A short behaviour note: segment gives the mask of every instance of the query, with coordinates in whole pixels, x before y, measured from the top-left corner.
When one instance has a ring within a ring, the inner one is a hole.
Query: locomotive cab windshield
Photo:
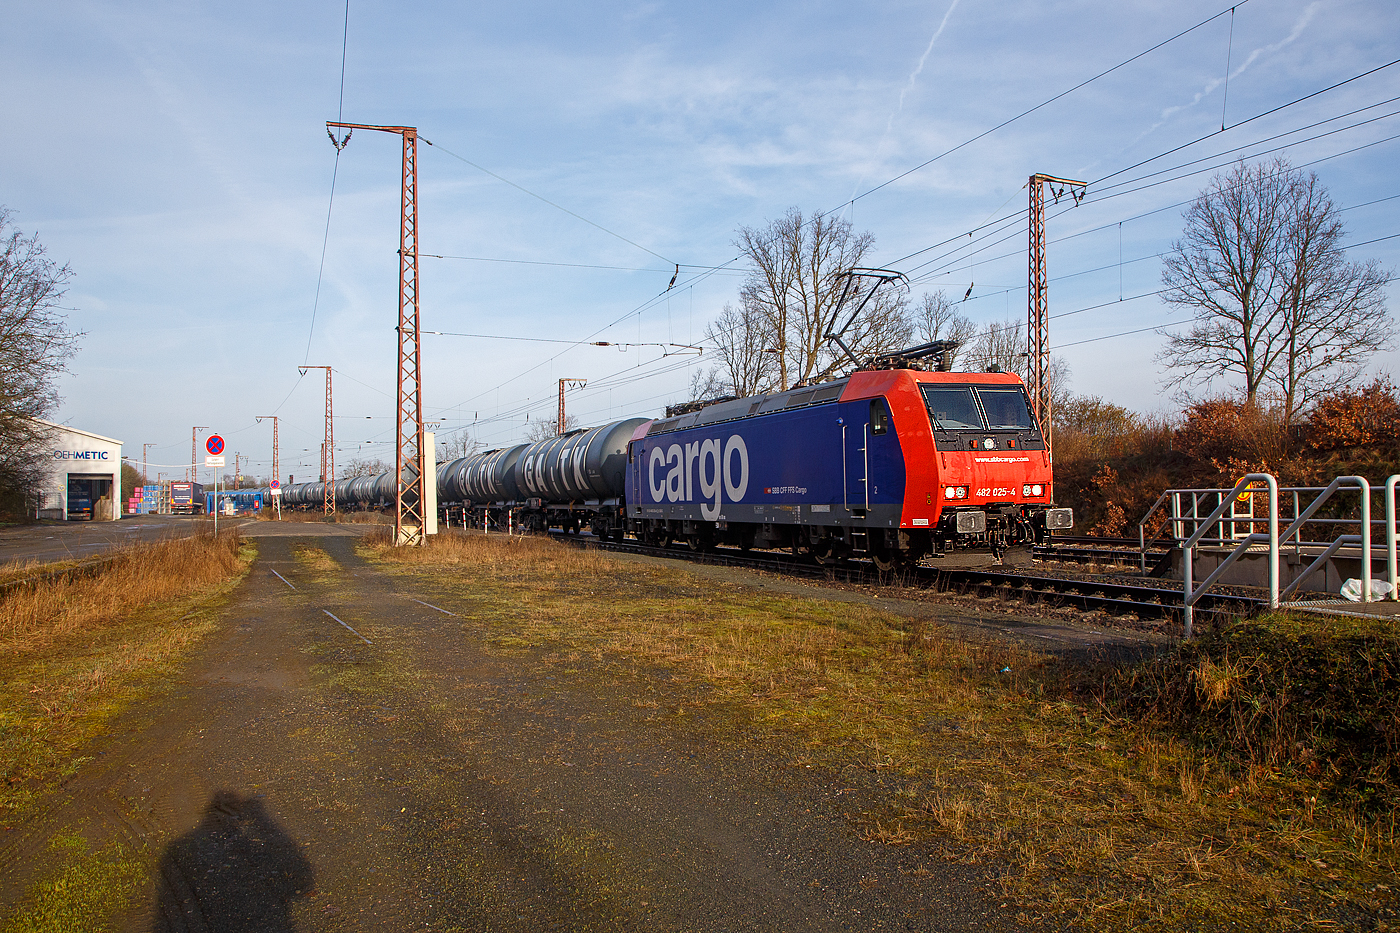
[[[1040,440],[1038,427],[1030,412],[1025,392],[1019,385],[962,385],[922,384],[920,388],[935,432],[940,436],[940,442],[961,446],[952,435],[962,432],[1012,432],[1032,443],[1020,445],[1033,448]]]

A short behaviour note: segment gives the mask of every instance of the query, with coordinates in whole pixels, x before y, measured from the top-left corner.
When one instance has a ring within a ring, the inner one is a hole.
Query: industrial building
[[[47,474],[40,482],[36,515],[42,519],[112,521],[120,518],[122,442],[105,436],[35,418],[50,434],[43,459]]]

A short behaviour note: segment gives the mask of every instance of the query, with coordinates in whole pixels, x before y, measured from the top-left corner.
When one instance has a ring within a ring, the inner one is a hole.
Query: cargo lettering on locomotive
[[[649,491],[653,502],[694,502],[696,490],[700,493],[702,517],[709,522],[719,518],[724,494],[732,503],[741,501],[747,491],[749,479],[749,457],[746,443],[741,436],[733,434],[722,445],[717,437],[684,444],[673,444],[664,449],[659,445],[651,449],[647,467]]]

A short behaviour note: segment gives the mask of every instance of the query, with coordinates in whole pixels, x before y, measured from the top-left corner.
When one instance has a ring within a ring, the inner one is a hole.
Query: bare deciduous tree
[[[720,315],[706,326],[706,339],[718,348],[719,363],[692,384],[695,399],[727,394],[743,397],[764,391],[772,385],[778,369],[766,317],[760,313],[752,313],[727,303]]]
[[[351,460],[342,467],[341,474],[341,479],[347,479],[364,476],[373,476],[392,471],[393,467],[380,459],[362,458],[351,459]]]
[[[49,414],[58,403],[55,381],[76,349],[79,334],[69,330],[59,307],[72,271],[49,260],[36,235],[26,237],[10,223],[10,212],[0,206],[0,497],[11,511],[23,511],[25,498],[40,477],[38,455],[50,436],[46,426],[33,420]]]
[[[1305,175],[1281,159],[1252,166],[1240,163],[1228,175],[1215,177],[1186,213],[1186,229],[1165,260],[1162,277],[1166,302],[1195,312],[1195,323],[1183,334],[1170,334],[1158,358],[1169,370],[1168,386],[1209,386],[1214,379],[1241,378],[1246,404],[1254,405],[1260,392],[1272,384],[1283,397],[1288,420],[1294,419],[1305,403],[1353,378],[1372,354],[1387,345],[1392,331],[1381,292],[1389,277],[1374,263],[1346,263],[1340,243],[1344,230],[1333,205],[1314,174]]]
[[[557,422],[553,420],[536,420],[528,423],[525,432],[525,442],[532,443],[551,438],[559,435]],[[576,416],[566,414],[565,425],[565,433],[572,432],[580,426]]]
[[[976,325],[957,311],[956,307],[947,297],[943,291],[923,294],[910,313],[915,342],[928,343],[941,340],[957,342],[960,347],[949,355],[951,367],[956,369],[957,360],[966,354],[972,341],[977,333]]]
[[[1371,355],[1388,345],[1393,330],[1382,292],[1390,278],[1375,259],[1365,263],[1346,263],[1341,242],[1345,231],[1335,206],[1313,172],[1294,179],[1291,221],[1278,260],[1282,275],[1279,324],[1282,334],[1279,363],[1266,372],[1267,381],[1278,389],[1284,404],[1285,422],[1291,424],[1300,410],[1354,382]]]
[[[457,459],[468,457],[483,449],[483,444],[471,435],[468,430],[463,429],[438,439],[438,463],[445,463]]]
[[[776,390],[823,380],[850,363],[827,341],[826,334],[845,323],[837,319],[864,298],[864,292],[854,295],[845,309],[838,306],[846,283],[842,274],[862,264],[874,244],[870,233],[855,233],[850,222],[828,214],[804,218],[801,210],[794,208],[764,228],[741,228],[736,243],[754,267],[741,289],[741,316],[754,320],[754,329],[764,337],[762,350],[772,350]],[[893,289],[883,289],[869,301],[844,338],[855,354],[862,358],[897,349],[906,344],[911,330],[904,314],[905,297]],[[872,287],[868,280],[860,280],[860,290]]]

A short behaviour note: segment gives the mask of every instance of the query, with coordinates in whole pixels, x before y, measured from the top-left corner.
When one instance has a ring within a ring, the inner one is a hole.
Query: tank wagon
[[[452,462],[439,472],[439,502],[456,502],[488,519],[487,511],[512,509],[523,530],[541,531],[554,526],[575,533],[587,525],[595,535],[620,539],[627,525],[625,486],[628,446],[635,432],[648,421],[635,417],[529,444],[484,452]]]
[[[542,531],[554,527],[618,539],[627,533],[654,544],[684,541],[697,551],[717,544],[788,548],[827,561],[854,555],[869,557],[882,568],[960,552],[999,553],[1044,539],[1051,530],[1071,528],[1072,512],[1053,505],[1053,474],[1048,450],[1028,406],[1024,385],[1015,374],[933,372],[897,368],[859,370],[846,378],[793,390],[719,402],[668,419],[627,419],[533,443],[487,451],[438,466],[439,505],[483,521],[503,524],[507,515],[523,531]],[[393,473],[339,481],[332,486],[338,507],[393,507]],[[315,508],[323,502],[321,483],[284,487],[284,508]]]

